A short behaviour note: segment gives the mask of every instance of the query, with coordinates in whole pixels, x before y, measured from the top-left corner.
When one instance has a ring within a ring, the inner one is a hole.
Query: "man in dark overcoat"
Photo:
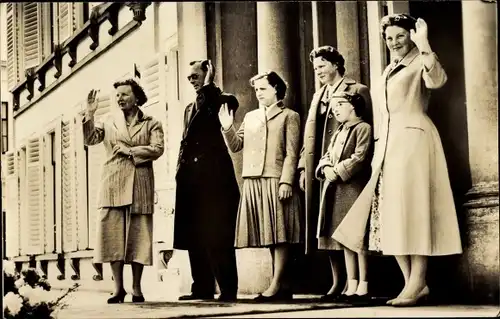
[[[184,130],[179,153],[176,177],[176,193],[174,235],[174,248],[188,251],[193,282],[190,295],[181,296],[179,300],[213,299],[215,291],[215,280],[217,280],[221,293],[219,300],[226,301],[236,300],[237,290],[237,272],[234,242],[236,218],[240,195],[232,161],[222,135],[218,114],[221,105],[225,104],[235,112],[239,105],[237,99],[232,95],[224,93],[213,83],[214,71],[212,64],[209,60],[191,62],[188,80],[197,92],[196,100],[186,107],[184,117]]]

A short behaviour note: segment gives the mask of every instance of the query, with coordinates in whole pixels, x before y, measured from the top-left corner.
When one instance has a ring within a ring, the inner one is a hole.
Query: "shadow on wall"
[[[439,131],[447,161],[451,185],[453,191],[462,240],[463,249],[466,248],[467,239],[466,235],[468,232],[464,207],[466,192],[472,187],[472,183],[469,162],[467,115],[465,91],[465,83],[462,26],[462,9],[461,2],[445,1],[447,2],[410,2],[410,12],[413,16],[422,18],[429,24],[429,37],[432,48],[436,52],[448,75],[448,80],[445,86],[432,94],[428,113]],[[466,279],[460,277],[457,266],[460,262],[461,255],[430,258],[428,268],[428,280],[431,290],[444,302],[460,301],[464,302],[460,287]]]

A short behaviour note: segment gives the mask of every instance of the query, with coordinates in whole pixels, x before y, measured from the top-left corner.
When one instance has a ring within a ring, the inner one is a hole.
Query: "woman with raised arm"
[[[438,131],[426,113],[431,91],[443,87],[448,78],[436,55],[432,50],[428,38],[428,27],[424,19],[417,19],[405,14],[396,14],[384,17],[381,21],[381,33],[391,54],[391,63],[385,70],[378,85],[372,88],[375,147],[370,180],[332,237],[353,251],[361,251],[367,234],[369,250],[381,252],[385,255],[394,255],[400,267],[405,281],[405,286],[396,298],[387,302],[394,306],[411,306],[417,304],[430,294],[426,281],[427,262],[429,256],[460,254],[462,250],[458,224],[445,156]]]
[[[220,109],[219,116],[226,145],[233,153],[243,149],[243,185],[236,226],[235,248],[256,247],[269,247],[271,253],[274,271],[271,285],[254,300],[263,302],[292,299],[292,291],[285,288],[286,283],[285,276],[290,244],[296,244],[302,242],[300,200],[294,183],[299,151],[300,119],[298,113],[286,107],[283,103],[287,86],[279,75],[272,71],[254,76],[250,81],[255,90],[256,96],[259,102],[259,108],[246,114],[240,128],[236,131],[233,125],[233,112],[225,105]]]
[[[141,86],[130,79],[114,83],[116,98],[120,110],[114,111],[103,122],[94,122],[94,115],[98,106],[98,91],[90,90],[83,126],[84,140],[86,145],[104,144],[105,160],[102,167],[100,187],[98,193],[97,240],[94,261],[98,263],[110,262],[115,286],[114,295],[108,299],[107,303],[122,303],[126,295],[123,285],[123,272],[124,264],[131,264],[133,279],[132,302],[144,302],[141,286],[141,279],[144,265],[152,265],[153,216],[154,202],[154,176],[152,162],[160,157],[164,151],[164,135],[161,123],[152,117],[143,113],[139,107],[146,102],[147,98]]]

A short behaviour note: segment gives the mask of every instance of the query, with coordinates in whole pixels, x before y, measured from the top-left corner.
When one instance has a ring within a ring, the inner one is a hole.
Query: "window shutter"
[[[18,162],[15,151],[6,153],[5,158],[4,165],[6,192],[6,203],[5,207],[6,219],[5,232],[6,230],[6,256],[11,257],[20,256],[20,222],[19,199],[19,190],[18,169],[17,168]]]
[[[160,103],[160,98],[161,90],[160,84],[163,84],[164,70],[164,58],[163,61],[156,56],[142,65],[141,72],[141,83],[145,91],[146,95],[148,99],[147,103],[142,107],[145,108],[156,103]]]
[[[84,145],[83,136],[83,127],[82,122],[83,116],[79,114],[73,118],[75,137],[74,141],[75,155],[75,173],[76,205],[78,213],[76,218],[77,238],[77,250],[84,250],[88,248],[89,233],[88,230],[89,223],[87,213],[88,212],[87,205],[87,193],[86,189],[87,185],[87,177]]]
[[[43,186],[43,154],[42,150],[43,140],[38,137],[28,140],[27,151],[26,192],[27,201],[26,210],[27,222],[28,242],[27,254],[43,254],[44,238],[44,210],[43,197],[44,193]]]
[[[42,26],[41,3],[33,2],[27,2],[23,4],[23,31],[24,69],[38,66],[41,62],[43,41],[42,43],[42,31],[41,24]]]
[[[96,144],[98,145],[89,146],[87,150],[88,154],[88,164],[87,162],[88,171],[87,175],[88,181],[88,217],[89,225],[88,229],[89,231],[88,248],[95,249],[96,239],[96,227],[98,212],[98,193],[100,184],[101,172],[102,166],[105,160],[105,152],[103,143]],[[99,95],[98,108],[94,117],[95,121],[102,121],[111,109],[111,100],[109,95]]]
[[[61,163],[62,183],[61,187],[62,197],[62,248],[64,252],[76,251],[77,239],[76,219],[78,214],[76,202],[75,185],[75,162],[74,139],[74,121],[67,119],[61,123]]]
[[[57,34],[57,43],[62,43],[71,36],[73,29],[74,25],[73,8],[73,3],[63,2],[58,3],[54,3],[56,10],[53,11],[57,13],[55,16],[56,18],[56,23],[57,29],[55,30]]]
[[[55,233],[56,229],[54,217],[55,200],[54,196],[55,192],[55,182],[53,178],[54,174],[54,168],[52,164],[52,141],[49,134],[43,138],[43,150],[44,158],[43,163],[44,167],[43,172],[44,177],[43,179],[44,183],[43,187],[44,217],[44,249],[45,253],[53,253],[55,250]]]
[[[82,2],[76,2],[72,3],[72,14],[73,12],[72,19],[72,31],[73,31],[77,30],[83,26],[84,22],[84,3]]]
[[[18,14],[18,4],[10,2],[6,4],[7,8],[7,66],[8,88],[9,90],[13,88],[16,84],[19,79],[19,58],[18,54],[19,50],[18,43],[18,19],[16,18]]]

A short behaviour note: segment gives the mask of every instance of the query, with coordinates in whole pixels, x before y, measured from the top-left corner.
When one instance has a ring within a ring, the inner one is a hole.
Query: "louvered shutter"
[[[88,233],[87,196],[86,192],[87,186],[87,178],[85,152],[83,137],[83,127],[82,122],[83,116],[79,114],[74,117],[74,127],[75,137],[74,141],[75,153],[75,175],[76,203],[75,203],[78,212],[76,220],[77,236],[77,250],[84,250],[88,248],[89,232]]]
[[[55,250],[55,235],[56,229],[54,212],[56,203],[54,196],[55,194],[54,171],[54,167],[52,163],[53,156],[52,151],[53,143],[55,143],[55,139],[52,141],[50,133],[43,138],[43,155],[44,153],[43,162],[44,168],[43,172],[44,178],[43,177],[44,185],[43,189],[44,215],[44,253],[53,253]]]
[[[164,78],[162,78],[164,75],[164,58],[162,62],[159,57],[155,55],[154,57],[144,63],[141,68],[141,83],[143,87],[148,98],[147,103],[142,107],[145,108],[160,101],[160,97],[163,91],[163,87],[159,86],[163,83]]]
[[[73,119],[63,119],[61,126],[61,163],[62,183],[61,187],[62,205],[62,248],[64,252],[76,251],[77,247],[77,229],[76,225],[77,221],[78,208],[76,204],[75,169],[74,133],[74,124]]]
[[[18,14],[18,4],[10,2],[6,4],[7,8],[7,66],[8,88],[9,90],[13,88],[16,84],[19,79],[19,62],[18,31],[18,21],[16,18]]]
[[[62,43],[71,36],[72,32],[73,32],[74,24],[73,3],[63,2],[53,3],[55,11],[53,12],[58,13],[54,15],[56,22],[54,24],[55,28],[54,33],[58,36],[54,39],[56,43]]]
[[[11,257],[20,256],[20,222],[19,199],[18,161],[17,159],[16,152],[10,152],[5,154],[5,161],[3,162],[5,175],[6,195],[6,203],[5,207],[6,221],[5,229],[6,233],[6,256]]]
[[[43,197],[44,193],[43,186],[43,154],[42,150],[43,141],[40,137],[36,137],[29,140],[27,145],[26,192],[27,203],[26,207],[27,211],[25,213],[27,217],[27,230],[25,227],[23,234],[28,236],[28,245],[26,253],[31,254],[43,254],[44,238],[44,208]]]
[[[101,172],[102,166],[105,160],[105,152],[103,144],[99,142],[99,144],[87,147],[87,157],[88,161],[87,163],[88,171],[87,169],[88,197],[88,223],[89,221],[88,229],[89,233],[88,238],[88,248],[94,249],[96,242],[96,227],[98,212],[98,194],[101,176]],[[110,95],[99,95],[98,108],[94,116],[94,121],[103,121],[110,110],[111,106],[111,102]]]
[[[42,39],[42,17],[41,12],[42,4],[35,2],[27,2],[23,4],[23,37],[24,65],[24,69],[38,66],[40,64],[42,56],[42,48],[43,44]]]
[[[169,172],[168,126],[166,73],[165,57],[163,53],[154,56],[141,65],[141,84],[145,91],[149,101],[142,107],[143,111],[161,122],[164,132],[164,155],[153,162],[154,175],[159,177],[155,179],[155,220],[153,234],[153,238],[154,242],[170,243],[172,241],[173,227],[173,215],[170,214],[172,210],[171,195],[171,184],[168,178]],[[171,247],[171,243],[166,245]]]

